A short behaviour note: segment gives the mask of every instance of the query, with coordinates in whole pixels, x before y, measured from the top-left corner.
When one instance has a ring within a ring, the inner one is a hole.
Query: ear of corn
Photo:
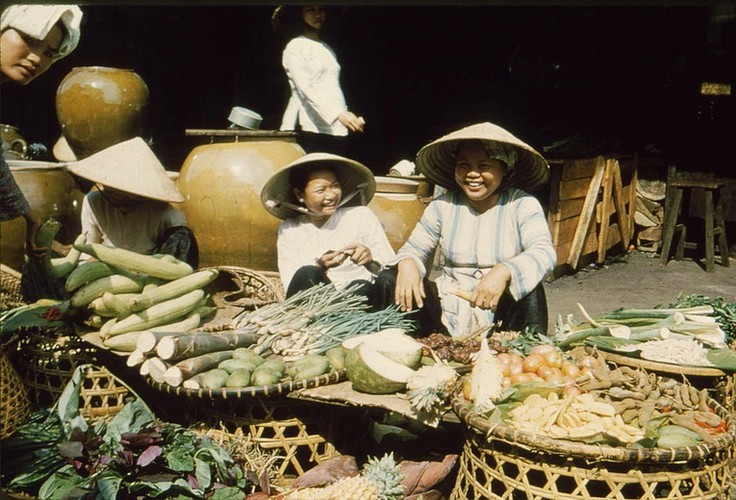
[[[128,302],[128,308],[133,312],[141,311],[161,302],[178,297],[193,290],[202,288],[211,282],[218,276],[219,272],[215,269],[208,269],[199,271],[143,292],[137,296],[131,298]]]
[[[174,280],[192,273],[194,269],[186,263],[177,259],[175,263],[170,260],[141,254],[121,248],[110,247],[102,244],[93,243],[89,244],[75,245],[77,249],[113,266],[126,270],[168,280]]]
[[[57,279],[65,277],[71,273],[77,266],[81,253],[78,249],[72,247],[69,251],[66,256],[57,258],[44,259],[46,273],[52,278]],[[86,237],[84,234],[80,234],[73,243],[80,244],[84,242]]]
[[[145,283],[145,277],[137,277],[118,274],[98,279],[85,285],[76,291],[71,298],[71,303],[73,307],[82,307],[87,305],[100,296],[105,292],[116,293],[137,292],[141,290]]]
[[[66,291],[71,292],[92,281],[118,273],[112,266],[100,261],[88,261],[75,268],[67,277],[65,285]],[[77,245],[73,248],[77,249]]]
[[[117,322],[110,330],[110,335],[115,335],[131,331],[142,330],[169,323],[186,315],[200,305],[200,302],[205,296],[204,290],[198,289],[187,293],[180,297],[157,304],[146,310],[131,315]]]

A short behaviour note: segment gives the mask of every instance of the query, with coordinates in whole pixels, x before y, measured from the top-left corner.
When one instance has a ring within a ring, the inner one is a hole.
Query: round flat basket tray
[[[299,389],[312,388],[341,382],[346,376],[346,370],[337,370],[320,376],[301,380],[284,382],[266,386],[255,386],[239,388],[199,389],[191,389],[180,386],[175,387],[165,382],[158,382],[149,376],[145,377],[148,384],[157,389],[170,394],[180,395],[192,398],[223,399],[259,398],[268,397],[280,397]]]
[[[12,359],[18,373],[28,390],[29,397],[33,403],[43,406],[52,406],[58,398],[77,367],[83,364],[96,363],[98,348],[82,340],[72,331],[68,329],[50,328],[26,328],[19,332],[16,352],[12,352]]]
[[[21,292],[21,274],[13,269],[4,265],[0,264],[0,311],[6,310],[21,306],[27,303],[23,298]]]
[[[519,431],[508,426],[490,424],[487,418],[475,412],[471,404],[456,392],[452,403],[454,411],[466,425],[466,438],[461,457],[458,476],[450,499],[490,499],[525,498],[563,500],[582,499],[593,500],[633,498],[650,500],[659,499],[726,499],[735,478],[731,463],[734,456],[734,420],[727,410],[711,398],[709,405],[728,425],[729,430],[709,443],[691,447],[671,448],[632,448],[585,444]]]

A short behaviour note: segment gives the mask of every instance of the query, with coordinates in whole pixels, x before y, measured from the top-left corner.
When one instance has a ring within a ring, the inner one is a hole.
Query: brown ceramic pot
[[[242,137],[229,135],[233,131],[223,131],[219,137],[217,131],[212,131],[213,143],[195,147],[184,161],[177,183],[186,200],[179,206],[185,214],[189,225],[195,234],[199,245],[201,266],[232,265],[267,271],[277,271],[277,256],[276,243],[278,227],[281,221],[265,210],[260,199],[261,190],[270,176],[291,162],[304,155],[304,151],[296,142],[296,137],[293,133],[252,132]]]
[[[74,68],[63,80],[57,89],[56,100],[56,111],[63,134],[77,158],[84,158],[110,146],[137,136],[145,136],[149,90],[142,78],[132,70],[94,66]]]
[[[84,195],[76,186],[73,178],[60,164],[36,161],[8,160],[12,175],[31,206],[42,220],[53,217],[63,225],[57,235],[56,240],[63,244],[71,244],[81,230],[80,216],[82,199]],[[25,220],[21,217],[0,223],[0,262],[19,271],[23,262],[25,231]]]
[[[413,181],[391,177],[376,176],[377,191],[368,206],[377,216],[383,225],[390,243],[395,250],[399,249],[409,236],[423,213],[425,205],[417,196],[418,183]]]
[[[4,156],[8,159],[25,159],[26,157],[28,147],[26,141],[22,136],[18,128],[7,124],[0,124],[0,135],[2,139],[2,149]]]

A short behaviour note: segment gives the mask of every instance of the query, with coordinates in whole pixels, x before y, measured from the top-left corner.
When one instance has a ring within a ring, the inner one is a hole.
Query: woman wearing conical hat
[[[287,297],[320,283],[331,283],[340,288],[359,281],[362,285],[360,292],[367,296],[371,304],[376,305],[374,286],[376,277],[386,263],[396,257],[379,220],[366,205],[371,199],[376,189],[374,177],[369,169],[357,161],[327,153],[310,153],[296,160],[272,176],[261,191],[262,202],[270,213],[283,220],[279,228],[277,243],[279,272]]]
[[[86,158],[68,165],[66,170],[95,184],[99,188],[91,191],[83,198],[81,213],[82,232],[86,233],[87,243],[100,243],[133,251],[142,254],[165,253],[187,262],[195,268],[198,264],[198,247],[193,232],[188,228],[185,214],[169,204],[185,201],[183,196],[153,152],[142,138],[137,137],[109,147]]]
[[[540,154],[502,128],[490,123],[479,123],[451,133],[421,148],[416,159],[417,168],[431,181],[449,190],[429,204],[406,243],[398,252],[398,268],[394,300],[404,310],[420,309],[419,319],[423,329],[447,332],[456,337],[493,325],[504,330],[522,330],[529,327],[543,333],[547,331],[547,308],[542,281],[555,264],[556,255],[544,213],[538,200],[526,192],[537,188],[548,179],[548,165]],[[440,276],[433,282],[428,280],[425,262],[435,249],[439,249],[442,259]],[[469,299],[460,298],[455,292],[464,292]]]

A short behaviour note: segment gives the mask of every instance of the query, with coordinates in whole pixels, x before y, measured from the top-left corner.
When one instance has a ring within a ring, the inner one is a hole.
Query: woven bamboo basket
[[[41,406],[50,407],[55,403],[77,367],[84,364],[95,364],[97,348],[81,339],[71,330],[54,328],[52,329],[32,328],[20,332],[16,350],[13,354],[13,361],[18,373],[28,390],[29,396],[32,402]]]
[[[7,266],[0,264],[0,311],[11,309],[26,304],[20,292],[21,284],[21,274]]]
[[[293,400],[270,398],[250,398],[246,400],[212,400],[212,406],[203,412],[206,416],[204,423],[216,429],[223,429],[231,433],[242,433],[248,435],[250,440],[262,450],[273,454],[280,459],[276,472],[278,476],[276,484],[288,484],[291,478],[302,474],[313,466],[326,460],[340,455],[330,438],[335,434],[335,422],[321,411],[319,406]]]
[[[206,269],[215,269],[219,271],[218,277],[206,288],[211,294],[213,303],[218,307],[218,318],[232,319],[236,315],[244,310],[253,309],[273,303],[283,301],[285,297],[279,274],[271,271],[257,271],[247,268],[235,266],[214,266]]]
[[[32,409],[28,393],[20,377],[10,361],[6,351],[7,347],[0,348],[0,439],[7,437],[16,431],[28,418]]]
[[[108,422],[124,407],[126,403],[135,397],[126,384],[109,371],[106,367],[91,366],[85,371],[85,375],[80,388],[80,413],[87,421],[96,422],[102,420]]]
[[[694,447],[670,449],[641,449],[583,444],[517,431],[505,425],[491,426],[486,418],[474,412],[471,405],[460,395],[455,395],[452,407],[466,426],[466,437],[456,482],[450,500],[485,499],[619,500],[623,499],[660,500],[688,500],[727,499],[734,481],[733,467],[735,434],[734,421],[729,412],[714,400],[709,403],[716,413],[727,421],[730,430],[712,442]]]

